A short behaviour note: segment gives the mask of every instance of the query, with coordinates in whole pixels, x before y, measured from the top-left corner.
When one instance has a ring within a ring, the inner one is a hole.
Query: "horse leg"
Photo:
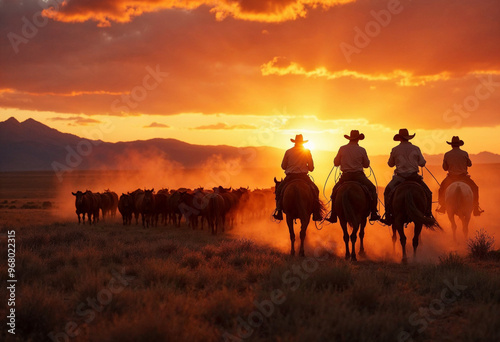
[[[393,251],[394,255],[396,253],[396,249],[395,247],[397,239],[397,230],[395,226],[393,224],[392,228],[393,234],[392,238],[393,246]]]
[[[413,260],[416,260],[416,254],[417,248],[419,244],[420,235],[422,230],[422,224],[416,224],[415,222],[414,232],[414,236],[412,240],[413,250]]]
[[[452,231],[453,235],[453,240],[455,243],[457,242],[456,237],[456,233],[457,225],[455,221],[454,213],[449,210],[448,213],[448,217],[451,224]]]
[[[350,236],[351,244],[352,244],[351,253],[351,260],[353,261],[357,261],[355,250],[355,245],[357,238],[357,234],[359,227],[353,227],[353,230]]]
[[[345,222],[341,222],[341,226],[343,231],[343,238],[345,245],[346,252],[345,255],[345,259],[348,260],[350,259],[349,244],[349,236],[347,228],[347,223]]]
[[[291,250],[290,254],[293,256],[295,255],[294,242],[295,242],[294,225],[292,216],[289,216],[287,215],[286,219],[289,230],[290,237],[291,243]]]
[[[307,220],[301,220],[301,229],[300,233],[301,243],[300,248],[299,255],[303,257],[305,256],[304,246],[306,235],[307,228],[309,223],[309,219],[305,219]]]
[[[400,237],[400,241],[402,248],[402,263],[406,264],[407,263],[406,244],[406,237],[404,231],[404,225],[403,223],[399,224],[396,224],[395,222],[394,227],[395,225]]]
[[[366,223],[365,221],[363,224],[362,222],[359,233],[360,243],[359,255],[362,257],[364,257],[366,255],[365,253],[363,241],[365,233],[365,229]]]
[[[466,242],[468,238],[468,226],[471,218],[470,213],[469,214],[463,217],[462,222],[462,226],[463,234]]]

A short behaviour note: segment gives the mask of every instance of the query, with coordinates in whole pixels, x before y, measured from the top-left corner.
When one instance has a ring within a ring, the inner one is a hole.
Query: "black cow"
[[[123,225],[130,225],[132,220],[132,216],[134,211],[134,205],[132,196],[129,194],[122,194],[118,202],[118,209],[122,216],[123,220]]]
[[[81,221],[85,225],[85,214],[87,214],[87,219],[90,224],[98,222],[99,218],[100,199],[100,195],[91,193],[88,189],[86,192],[78,191],[76,193],[72,192],[72,194],[76,197],[75,201],[76,213],[78,217],[79,225]],[[82,214],[82,219],[80,218],[80,214]]]

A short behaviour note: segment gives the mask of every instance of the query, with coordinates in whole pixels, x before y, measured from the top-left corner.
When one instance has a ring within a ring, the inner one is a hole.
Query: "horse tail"
[[[350,226],[352,227],[358,227],[360,223],[357,216],[355,211],[351,204],[349,197],[349,191],[344,191],[342,194],[342,199],[341,197],[343,211],[345,220],[352,225]]]
[[[436,230],[433,228],[437,228],[442,229],[434,217],[426,217],[417,207],[414,200],[414,196],[412,191],[406,191],[405,197],[406,207],[406,211],[409,219],[416,223],[423,224],[427,228],[431,230]],[[424,197],[425,199],[425,194]]]

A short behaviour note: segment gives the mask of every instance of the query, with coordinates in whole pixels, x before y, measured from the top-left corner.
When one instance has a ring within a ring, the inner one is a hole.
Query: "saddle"
[[[413,184],[417,185],[425,191],[425,190],[421,183],[421,179],[419,180],[416,179],[416,177],[409,177],[409,179],[407,179],[400,183],[395,186],[393,190],[389,193],[389,199],[392,201],[393,196],[395,192],[398,188],[404,184]]]
[[[471,178],[469,174],[462,174],[460,175],[452,175],[448,176],[449,180],[450,180],[450,184],[454,182],[463,182],[467,183]]]
[[[363,190],[367,199],[369,200],[373,200],[372,195],[367,186],[357,181],[351,180],[350,181],[346,181],[338,188],[336,192],[338,192],[340,189],[349,184],[356,184],[360,186]],[[337,194],[335,193],[332,197],[333,197]]]
[[[285,191],[286,188],[291,184],[295,183],[299,183],[301,182],[307,184],[310,189],[315,196],[316,196],[316,189],[314,184],[312,181],[301,178],[296,178],[288,181],[283,184],[280,190],[280,197],[282,197],[282,195]]]

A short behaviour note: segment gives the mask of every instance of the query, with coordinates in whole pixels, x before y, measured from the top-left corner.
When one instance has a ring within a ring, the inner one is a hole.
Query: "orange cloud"
[[[261,66],[261,71],[263,76],[276,75],[280,76],[291,75],[298,75],[315,78],[337,79],[345,77],[371,81],[393,81],[402,86],[417,86],[424,85],[429,82],[448,80],[451,75],[447,72],[443,72],[435,75],[419,76],[415,76],[410,72],[402,70],[395,70],[389,73],[382,73],[370,74],[346,69],[337,71],[330,71],[324,67],[318,67],[311,70],[307,70],[296,62],[288,62],[284,57],[274,57],[273,60],[266,63]]]
[[[102,123],[101,121],[90,118],[83,117],[79,116],[71,116],[69,117],[54,117],[48,118],[48,120],[53,121],[68,121],[68,125],[77,126],[75,125],[85,126],[94,124],[98,123]]]
[[[205,125],[199,126],[191,129],[204,130],[231,130],[240,129],[244,130],[249,129],[254,129],[258,128],[254,125],[243,124],[233,125],[229,125],[225,123],[216,123],[218,124]]]
[[[153,122],[150,124],[142,127],[145,128],[168,128],[171,127],[165,124],[156,122]]]
[[[143,1],[129,0],[104,0],[96,2],[66,1],[62,5],[57,4],[42,11],[44,16],[62,22],[84,22],[89,20],[97,21],[99,27],[108,27],[113,22],[123,23],[130,22],[133,18],[148,12],[155,12],[165,9],[178,9],[191,10],[204,5],[210,8],[210,12],[214,14],[217,20],[222,20],[228,17],[250,21],[267,22],[281,22],[295,19],[306,16],[309,10],[319,7],[326,8],[355,1],[356,0],[269,0],[265,1],[243,0],[238,1],[232,0],[147,0]]]

